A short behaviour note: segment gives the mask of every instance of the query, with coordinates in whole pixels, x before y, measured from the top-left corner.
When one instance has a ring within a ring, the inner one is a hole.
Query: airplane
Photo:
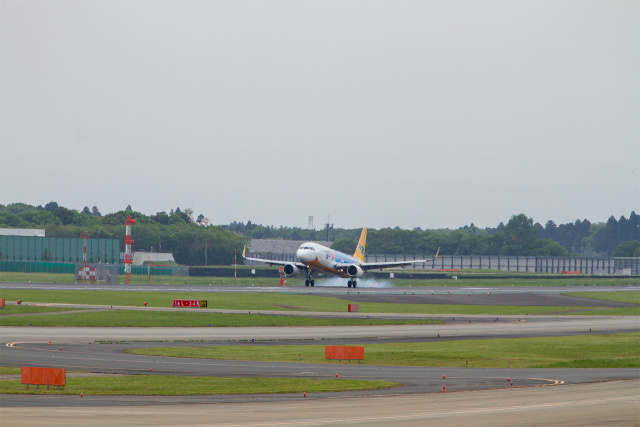
[[[433,261],[438,258],[440,248],[438,248],[435,258],[409,261],[369,263],[364,262],[367,229],[365,226],[362,231],[355,253],[351,256],[341,252],[313,242],[305,242],[298,249],[296,253],[298,262],[288,262],[246,257],[246,244],[243,251],[242,256],[247,260],[265,263],[271,266],[281,266],[286,277],[296,277],[300,270],[306,271],[305,286],[314,286],[315,282],[312,276],[314,272],[329,276],[336,276],[349,279],[347,283],[348,288],[357,287],[357,279],[363,276],[364,272],[368,270],[410,266],[410,265]]]

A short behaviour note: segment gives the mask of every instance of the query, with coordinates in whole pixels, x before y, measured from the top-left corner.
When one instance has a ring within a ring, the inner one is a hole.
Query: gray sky
[[[472,222],[479,227],[494,226],[521,212],[543,223],[552,218],[558,224],[586,218],[594,222],[640,210],[640,1],[626,1],[374,1],[117,1],[0,0],[0,204],[23,202],[36,205],[54,201],[73,210],[97,205],[103,214],[131,207],[146,214],[187,207],[219,224],[237,221],[305,227],[311,214],[318,229],[329,218],[336,227],[456,228]]]

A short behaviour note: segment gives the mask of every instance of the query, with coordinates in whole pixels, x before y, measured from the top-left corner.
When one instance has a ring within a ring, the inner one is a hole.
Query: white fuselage
[[[307,266],[314,271],[327,275],[343,277],[350,277],[347,273],[341,269],[336,268],[336,264],[359,264],[359,261],[354,257],[313,242],[306,242],[301,245],[297,251],[296,255],[299,262]]]

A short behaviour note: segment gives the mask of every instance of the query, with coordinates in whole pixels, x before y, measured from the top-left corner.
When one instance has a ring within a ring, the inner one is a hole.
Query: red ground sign
[[[209,305],[208,304],[207,300],[172,300],[172,307],[186,307],[201,308],[205,308]]]
[[[62,386],[66,386],[66,374],[65,369],[48,368],[28,367],[23,366],[21,369],[21,383],[24,384],[45,385]]]
[[[325,346],[325,359],[342,360],[364,360],[364,347],[346,346]]]

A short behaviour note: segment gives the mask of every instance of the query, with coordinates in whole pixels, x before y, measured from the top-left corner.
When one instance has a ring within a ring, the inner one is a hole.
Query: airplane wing
[[[242,254],[243,258],[247,260],[265,263],[270,266],[278,265],[276,266],[282,266],[290,264],[294,265],[298,268],[304,270],[308,269],[306,265],[299,262],[292,262],[272,260],[248,257],[245,256],[246,250],[246,246],[245,246]]]
[[[381,270],[387,268],[395,268],[399,267],[404,268],[411,265],[434,261],[438,258],[440,248],[439,247],[435,257],[431,259],[416,260],[410,261],[383,262],[377,263],[364,263],[356,264],[365,271],[370,270]],[[353,264],[345,263],[338,263],[335,267],[339,269],[345,268]]]

